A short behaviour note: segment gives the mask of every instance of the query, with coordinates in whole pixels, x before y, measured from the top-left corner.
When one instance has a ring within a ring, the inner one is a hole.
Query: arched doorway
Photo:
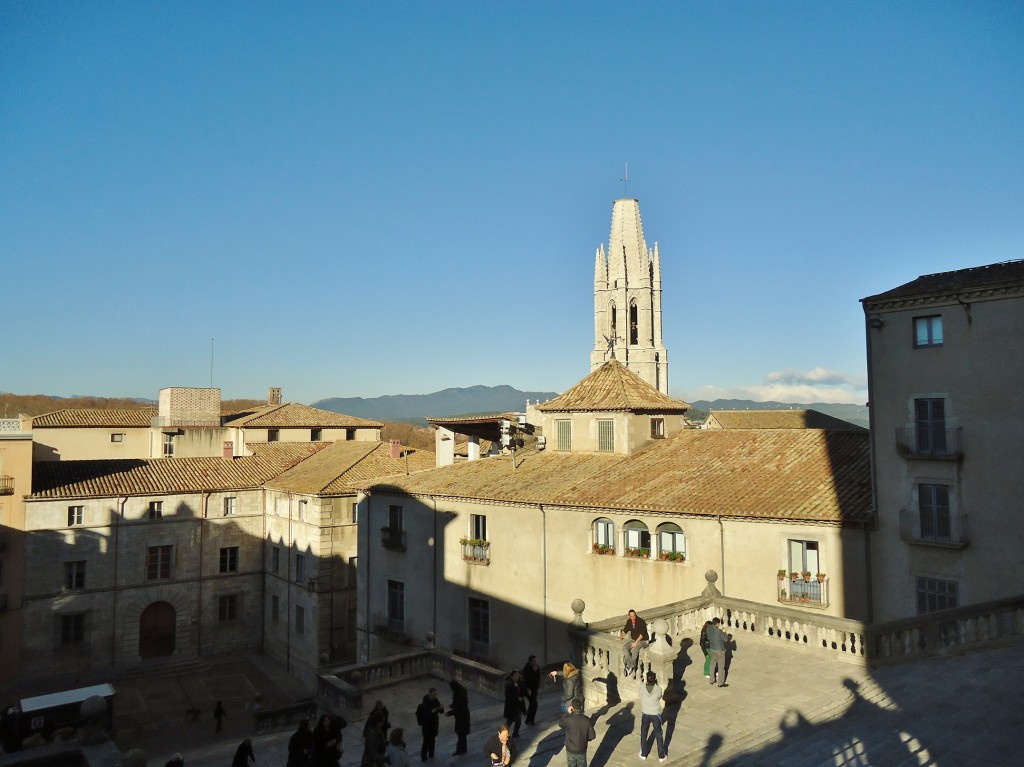
[[[171,655],[175,648],[176,610],[171,604],[162,601],[151,604],[141,613],[139,627],[139,654],[141,659],[147,659]]]

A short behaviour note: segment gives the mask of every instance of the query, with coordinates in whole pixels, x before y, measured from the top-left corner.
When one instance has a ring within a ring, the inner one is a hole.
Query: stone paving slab
[[[683,664],[682,701],[665,709],[670,767],[903,767],[1019,766],[1024,759],[1024,644],[936,660],[869,670],[771,640],[749,638],[737,648],[725,689],[711,686],[700,674],[699,650],[681,644],[691,663]],[[303,697],[299,687],[257,657],[212,668],[196,677],[178,679],[178,693],[161,679],[147,691],[120,684],[118,745],[122,750],[139,745],[149,754],[149,764],[160,767],[175,750],[184,753],[188,767],[227,767],[239,741],[251,735],[259,767],[284,767],[290,730],[254,735],[243,706],[256,694],[282,703]],[[590,749],[590,767],[639,767],[639,713],[633,695],[634,680],[618,682],[625,702],[588,712],[595,720],[596,738]],[[482,745],[501,721],[502,703],[470,690],[473,729],[467,756],[455,758],[451,718],[443,718],[433,767],[484,767]],[[522,727],[518,767],[563,767],[563,734],[556,726],[559,715],[557,687],[542,693],[537,727]],[[429,687],[436,687],[443,704],[451,699],[445,681],[424,678],[367,694],[367,708],[378,697],[390,708],[392,725],[404,727],[411,763],[418,764],[419,734],[413,711]],[[362,749],[360,720],[345,729],[343,767],[358,767]],[[181,701],[197,682],[203,682],[210,697],[196,705],[202,710],[198,721],[185,720]],[[215,735],[211,709],[214,691],[232,695],[223,732]],[[126,711],[123,705],[136,695],[145,702],[144,710]],[[161,709],[156,690],[167,693]]]

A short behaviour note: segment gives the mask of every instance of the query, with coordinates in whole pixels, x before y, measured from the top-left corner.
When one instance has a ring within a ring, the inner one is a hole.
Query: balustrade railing
[[[870,626],[867,633],[872,663],[889,663],[910,660],[996,645],[1024,638],[1024,596],[1014,598],[936,612]]]

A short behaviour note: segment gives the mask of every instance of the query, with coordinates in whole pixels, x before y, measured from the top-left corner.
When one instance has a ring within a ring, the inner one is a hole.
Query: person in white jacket
[[[663,763],[667,757],[667,751],[664,741],[661,715],[663,690],[657,683],[656,672],[648,671],[646,675],[646,681],[639,686],[639,698],[641,711],[640,746],[640,759],[646,759],[650,751],[651,744],[648,735],[648,730],[653,727],[653,735],[657,745],[659,760]]]

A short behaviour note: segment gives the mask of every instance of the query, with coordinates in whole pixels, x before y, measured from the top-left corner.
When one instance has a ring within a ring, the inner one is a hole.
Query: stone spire
[[[613,206],[611,229],[607,254],[602,243],[596,254],[594,287],[595,345],[591,357],[591,371],[595,370],[613,356],[662,393],[668,394],[667,353],[662,338],[661,289],[660,255],[657,244],[650,250],[644,238],[638,201],[634,199],[618,199]]]

